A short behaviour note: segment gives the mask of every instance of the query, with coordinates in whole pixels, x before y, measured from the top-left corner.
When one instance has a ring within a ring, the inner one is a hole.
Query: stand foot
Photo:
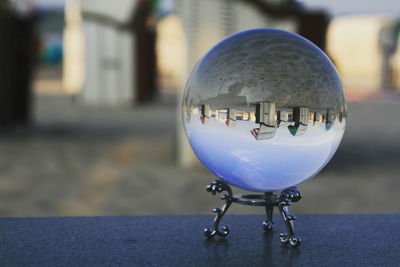
[[[291,236],[290,236],[286,233],[280,233],[280,240],[282,244],[292,246],[290,247],[295,248],[301,245],[301,241],[300,237],[296,236],[297,237]]]
[[[218,208],[214,208],[212,212],[216,213],[216,216],[214,220],[214,229],[212,229],[208,228],[204,229],[204,233],[207,238],[211,238],[215,236],[216,235],[223,237],[227,236],[229,234],[230,230],[228,226],[224,225],[220,231],[219,226],[219,224],[221,219],[229,208],[232,202],[232,191],[230,187],[226,184],[218,180],[215,180],[207,186],[207,191],[212,193],[214,195],[217,193],[222,193],[220,192],[225,191],[229,194],[223,194],[221,195],[221,199],[225,200],[226,204],[221,208],[223,209]]]
[[[280,233],[280,240],[282,244],[290,246],[294,248],[298,247],[301,243],[301,239],[297,236],[295,236],[294,229],[294,221],[297,217],[294,215],[290,215],[288,210],[288,206],[290,206],[292,202],[298,202],[301,198],[301,194],[296,187],[292,187],[281,192],[279,199],[278,207],[281,215],[285,223],[288,233]]]
[[[266,203],[265,207],[266,213],[266,219],[263,223],[263,227],[266,232],[268,232],[272,231],[273,226],[273,222],[272,220],[273,216],[274,202],[273,200],[275,196],[274,197],[273,193],[265,193],[265,199]],[[269,205],[267,204],[270,203]]]

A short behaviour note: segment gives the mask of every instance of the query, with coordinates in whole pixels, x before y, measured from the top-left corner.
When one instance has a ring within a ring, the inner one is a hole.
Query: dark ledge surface
[[[275,217],[275,231],[265,235],[261,224],[264,219],[263,215],[228,215],[221,222],[229,224],[232,233],[226,238],[205,239],[202,232],[204,227],[212,225],[213,216],[180,216],[102,217],[14,218],[0,218],[0,266],[111,266],[115,265],[136,266],[158,265],[165,266],[285,266],[400,266],[400,215],[300,215],[295,223],[297,233],[302,239],[302,245],[295,250],[280,245],[279,232],[285,230],[279,217]]]

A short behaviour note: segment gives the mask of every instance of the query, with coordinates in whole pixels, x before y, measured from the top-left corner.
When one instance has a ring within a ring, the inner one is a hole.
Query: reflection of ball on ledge
[[[227,38],[211,49],[196,65],[188,81],[183,100],[183,118],[185,130],[190,143],[199,160],[215,175],[223,181],[241,188],[256,191],[268,192],[279,191],[302,182],[318,173],[335,153],[344,132],[346,120],[346,108],[342,84],[335,68],[327,56],[311,42],[295,34],[279,30],[269,29],[256,29],[238,33]]]

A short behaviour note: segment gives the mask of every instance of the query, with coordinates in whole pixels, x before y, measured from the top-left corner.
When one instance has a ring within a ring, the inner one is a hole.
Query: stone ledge
[[[254,266],[264,265],[323,266],[395,266],[399,264],[400,250],[400,233],[399,229],[400,215],[299,215],[295,225],[297,233],[302,239],[302,245],[297,249],[291,249],[281,246],[278,232],[286,230],[279,217],[275,217],[275,230],[268,235],[263,232],[262,223],[264,215],[229,215],[223,218],[222,224],[227,223],[231,229],[230,235],[224,239],[205,240],[202,231],[205,226],[212,226],[213,216],[172,216],[82,217],[18,218],[0,218],[0,261],[2,266],[24,266],[28,265],[47,266],[93,266],[132,265],[193,266],[227,265],[232,266],[245,265]]]

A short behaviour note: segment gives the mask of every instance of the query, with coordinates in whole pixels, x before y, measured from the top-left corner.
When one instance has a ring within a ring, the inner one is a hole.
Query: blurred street
[[[6,131],[0,135],[0,170],[0,216],[60,216],[174,214],[209,214],[214,206],[223,204],[217,196],[213,196],[205,191],[205,187],[213,178],[200,163],[194,169],[184,170],[177,167],[174,161],[174,147],[177,95],[163,93],[155,103],[124,110],[77,105],[69,96],[61,94],[43,94],[35,93],[34,120],[30,127]],[[400,111],[400,106],[396,96],[382,97],[374,101],[349,103],[349,122],[340,148],[328,166],[318,175],[300,186],[303,196],[302,201],[292,206],[295,213],[400,213],[400,183],[398,161],[400,157],[400,144],[397,139],[400,134],[400,121],[396,118]],[[233,206],[229,213],[263,213],[261,208]]]

